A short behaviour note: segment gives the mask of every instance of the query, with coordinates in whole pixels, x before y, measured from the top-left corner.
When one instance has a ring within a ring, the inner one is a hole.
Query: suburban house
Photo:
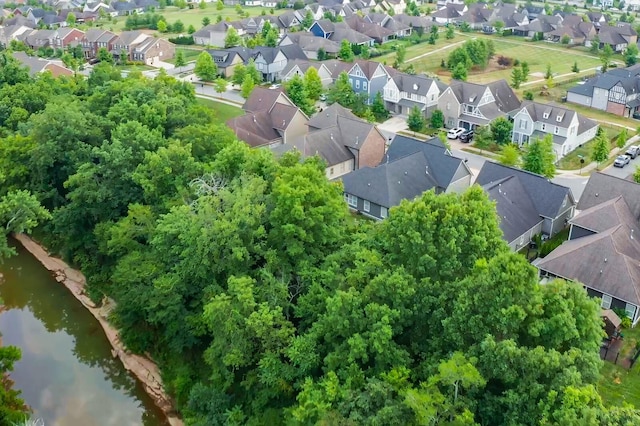
[[[27,67],[31,76],[48,71],[55,77],[64,76],[71,76],[75,73],[64,66],[62,62],[58,60],[51,60],[30,56],[29,56],[24,52],[14,52],[13,55],[20,63]]]
[[[414,16],[403,13],[392,16],[394,21],[406,26],[410,27],[412,31],[416,31],[420,33],[428,33],[431,27],[436,24],[430,17],[424,16]]]
[[[212,56],[213,60],[217,67],[219,74],[225,78],[229,78],[233,75],[235,67],[240,64],[244,64],[249,59],[250,55],[248,51],[244,48],[233,48],[225,50],[206,50]]]
[[[281,74],[283,82],[289,81],[296,75],[303,77],[309,68],[315,68],[321,80],[324,87],[329,86],[333,81],[331,73],[327,67],[321,62],[314,62],[307,60],[291,60],[283,70]]]
[[[369,100],[369,102],[373,100],[378,92],[383,93],[385,86],[390,78],[396,71],[377,62],[365,60],[357,60],[347,72],[351,86],[356,94],[366,94]]]
[[[96,57],[99,49],[104,48],[111,51],[112,42],[119,36],[112,32],[96,28],[92,28],[87,30],[81,41],[82,48],[86,59],[92,59]]]
[[[547,38],[555,42],[562,42],[563,39],[568,40],[568,44],[577,44],[581,45],[585,44],[589,44],[588,40],[592,40],[598,31],[592,22],[584,22],[580,16],[576,15],[568,15],[563,20],[561,24],[554,30],[548,33]]]
[[[246,143],[252,148],[265,147],[273,148],[279,145],[286,144],[306,134],[308,118],[286,95],[281,89],[269,89],[256,86],[243,106],[244,115],[228,120],[227,124],[234,132],[238,138]]]
[[[589,295],[600,300],[601,308],[606,309],[618,308],[624,310],[635,326],[640,318],[640,242],[637,237],[640,233],[640,185],[630,181],[599,173],[593,173],[590,178],[578,205],[580,212],[570,221],[571,225],[569,239],[544,258],[535,263],[542,277],[556,277],[579,282],[584,285]]]
[[[355,14],[344,20],[352,30],[353,30],[372,38],[376,44],[383,44],[396,38],[396,34],[395,31],[388,29],[380,25],[374,23],[367,17],[361,17]]]
[[[253,50],[252,57],[256,66],[257,70],[261,72],[265,81],[272,81],[280,80],[282,71],[286,66],[289,60],[306,60],[307,57],[299,46],[293,44],[291,45],[272,47],[257,47]]]
[[[154,37],[138,30],[139,31],[127,31],[123,32],[110,42],[111,46],[110,52],[116,59],[140,62],[150,65],[156,64],[160,61],[164,61],[173,58],[175,54],[175,46],[171,43],[164,39]]]
[[[553,236],[566,227],[568,221],[574,214],[576,203],[570,188],[553,183],[546,177],[522,170],[487,161],[483,165],[475,182],[484,189],[492,200],[496,202],[496,208],[504,238],[512,249],[516,251],[529,244],[533,236],[537,234]]]
[[[637,33],[631,25],[627,23],[617,23],[614,27],[607,24],[600,25],[598,33],[598,38],[600,43],[600,47],[603,48],[606,44],[610,45],[614,52],[623,52],[629,45],[637,43]],[[587,46],[591,45],[587,42]]]
[[[371,12],[363,17],[363,19],[391,31],[396,38],[403,38],[411,35],[413,28],[410,24],[402,22],[401,20],[396,19],[395,14],[393,17],[387,14]]]
[[[426,116],[430,116],[431,112],[437,108],[440,95],[447,87],[444,83],[421,75],[414,75],[398,72],[389,79],[383,89],[383,96],[387,109],[392,112],[399,114],[408,115],[413,107],[418,107],[421,112]]]
[[[343,176],[344,196],[350,208],[370,217],[381,220],[388,217],[389,209],[400,204],[402,200],[411,200],[430,190],[440,193],[447,192],[462,192],[471,185],[471,172],[463,160],[453,156],[437,137],[427,141],[396,135],[382,163],[375,167],[364,167]]]
[[[309,32],[316,36],[331,40],[339,43],[343,40],[347,40],[350,44],[360,46],[364,45],[373,46],[375,42],[373,38],[352,29],[344,22],[337,22],[335,23],[327,19],[323,19],[314,22],[312,26],[309,28]]]
[[[567,92],[567,101],[616,114],[625,117],[630,117],[639,112],[640,102],[638,95],[640,92],[640,63],[627,68],[615,68],[594,77],[586,81],[571,88]]]
[[[234,27],[240,36],[244,35],[244,30],[240,24],[236,22],[228,22],[222,21],[218,23],[208,25],[195,32],[192,36],[195,44],[202,45],[207,45],[221,47],[225,46],[224,42],[229,28]]]
[[[499,80],[485,85],[453,80],[449,87],[444,90],[438,100],[438,108],[443,112],[446,128],[460,127],[471,129],[489,124],[493,120],[499,117],[509,116],[519,110],[521,104],[513,90],[505,80]]]
[[[0,46],[5,47],[9,46],[12,41],[21,38],[26,37],[26,35],[31,33],[34,30],[31,27],[22,25],[12,25],[10,26],[0,27]]]
[[[404,0],[382,0],[379,4],[379,6],[384,12],[391,13],[388,11],[393,10],[392,14],[397,14],[401,13],[405,11],[409,2],[407,2]]]
[[[535,36],[541,36],[544,38],[553,31],[560,27],[562,21],[562,17],[557,15],[547,15],[541,14],[533,19],[529,16],[529,23],[520,26],[513,30],[513,34],[532,38]]]
[[[322,38],[306,32],[295,32],[286,34],[281,40],[279,44],[280,46],[284,46],[294,44],[298,45],[309,59],[318,60],[318,52],[321,48],[328,57],[336,57],[340,49],[340,43],[329,39]]]
[[[597,123],[571,110],[552,104],[545,104],[529,101],[524,101],[520,110],[513,115],[513,125],[512,141],[520,146],[526,144],[533,139],[541,139],[550,134],[553,138],[553,148],[557,161],[581,145],[593,139],[596,135],[598,127]]]
[[[327,164],[326,173],[327,179],[335,179],[352,171],[364,167],[372,167],[379,164],[385,152],[386,144],[386,139],[376,126],[356,116],[349,110],[335,103],[321,111],[308,121],[308,134],[303,138],[299,138],[295,144],[296,148],[306,156],[319,155]]]
[[[433,21],[439,24],[448,24],[453,23],[459,21],[463,14],[468,10],[467,6],[463,3],[446,3],[445,5],[430,15]]]

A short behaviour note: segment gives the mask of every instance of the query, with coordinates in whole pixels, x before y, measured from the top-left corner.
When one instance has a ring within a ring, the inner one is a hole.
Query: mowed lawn
[[[185,27],[185,34],[188,27],[192,25],[197,29],[201,29],[203,18],[208,17],[211,23],[215,23],[218,15],[221,15],[223,20],[229,19],[233,21],[243,19],[239,16],[234,7],[226,7],[220,11],[216,10],[215,3],[208,3],[206,9],[202,10],[197,7],[193,9],[180,9],[169,6],[163,10],[156,10],[156,14],[162,15],[169,24],[172,24],[178,20],[182,21]],[[126,23],[127,16],[120,16],[110,21],[106,19],[100,20],[96,23],[106,29],[111,29],[115,32],[123,31]],[[270,9],[262,7],[243,7],[243,11],[247,12],[252,16],[262,15],[263,10],[266,14],[270,14]],[[273,15],[278,15],[283,13],[288,9],[274,9]]]
[[[197,98],[197,102],[212,109],[216,112],[217,122],[225,124],[228,119],[237,117],[243,114],[244,112],[241,108],[218,102],[214,100],[209,99]]]
[[[599,58],[579,50],[566,48],[559,45],[543,42],[528,42],[516,37],[507,37],[489,36],[471,33],[469,36],[493,41],[496,53],[494,59],[501,56],[528,62],[530,70],[530,81],[542,79],[540,76],[536,77],[535,73],[545,73],[549,63],[554,74],[559,75],[572,73],[573,63],[577,62],[579,70],[587,70],[601,65]],[[450,73],[440,67],[443,59],[446,61],[452,49],[437,50],[436,52],[414,61],[409,60],[417,55],[407,55],[407,64],[413,64],[416,71],[436,74],[446,81],[450,80]],[[469,73],[468,81],[485,83],[501,79],[510,80],[512,69],[499,67],[494,61],[485,69],[474,69]],[[449,44],[449,40],[439,39],[435,46],[431,46],[431,50],[441,48]],[[457,38],[451,41],[455,43],[461,41]]]
[[[605,362],[601,370],[601,376],[597,386],[605,404],[609,406],[620,406],[624,402],[629,403],[640,409],[640,364],[636,364],[631,370],[627,370],[619,366],[609,362]],[[640,327],[636,327],[631,329],[624,329],[622,332],[624,336],[624,347],[622,348],[620,358],[633,356],[635,347],[640,340]]]

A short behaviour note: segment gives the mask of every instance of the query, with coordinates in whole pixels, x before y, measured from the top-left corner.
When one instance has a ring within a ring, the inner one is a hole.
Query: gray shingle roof
[[[393,76],[393,80],[400,91],[404,91],[409,93],[413,93],[425,96],[429,90],[433,83],[433,79],[420,75],[412,75],[404,73],[399,72]]]
[[[640,184],[598,172],[591,174],[577,207],[580,210],[585,210],[604,202],[622,196],[628,205],[633,215],[637,220],[640,216]]]
[[[602,232],[616,225],[623,224],[634,225],[636,221],[628,205],[622,196],[619,196],[610,200],[601,203],[581,212],[569,221],[570,223],[595,232]]]
[[[536,211],[533,201],[517,176],[513,175],[483,185],[483,189],[487,192],[491,200],[495,201],[496,205],[496,209],[499,219],[499,225],[507,242],[512,243],[543,220]]]
[[[433,138],[427,141],[422,141],[401,135],[396,135],[392,141],[383,162],[391,162],[418,152],[423,152],[429,160],[429,170],[430,174],[436,181],[440,187],[447,188],[452,181],[463,160],[456,157],[451,156],[447,149],[438,138]]]
[[[373,168],[366,167],[349,173],[342,178],[345,192],[374,203],[388,208],[398,205],[404,199],[410,200],[433,188],[445,189],[438,184],[432,174],[424,173],[429,167],[429,162],[423,152],[416,152],[407,156]]]
[[[484,186],[492,182],[496,182],[510,176],[517,176],[524,189],[526,190],[536,209],[537,214],[551,219],[558,217],[568,206],[563,204],[566,198],[569,197],[569,202],[573,204],[574,200],[570,188],[560,185],[554,183],[542,176],[526,171],[509,167],[493,162],[487,161],[484,164],[477,177],[476,182],[479,186]]]

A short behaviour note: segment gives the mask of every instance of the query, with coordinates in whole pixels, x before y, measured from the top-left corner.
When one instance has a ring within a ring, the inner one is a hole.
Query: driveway
[[[408,130],[408,127],[405,118],[401,116],[394,116],[382,123],[377,125],[378,128],[381,132],[387,139],[389,142],[393,138],[395,134],[399,132],[399,131]]]

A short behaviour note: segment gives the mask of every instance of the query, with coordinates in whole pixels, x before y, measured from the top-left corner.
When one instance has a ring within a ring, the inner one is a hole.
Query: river
[[[129,426],[138,425],[153,426],[168,425],[166,418],[144,391],[142,387],[124,368],[118,359],[111,356],[111,348],[98,322],[71,294],[63,285],[56,282],[45,268],[19,245],[19,255],[4,261],[0,266],[0,272],[4,277],[0,287],[0,296],[3,300],[6,310],[0,314],[0,329],[3,344],[18,346],[22,351],[22,358],[15,366],[11,376],[26,402],[33,409],[34,417],[43,419],[46,426]]]

